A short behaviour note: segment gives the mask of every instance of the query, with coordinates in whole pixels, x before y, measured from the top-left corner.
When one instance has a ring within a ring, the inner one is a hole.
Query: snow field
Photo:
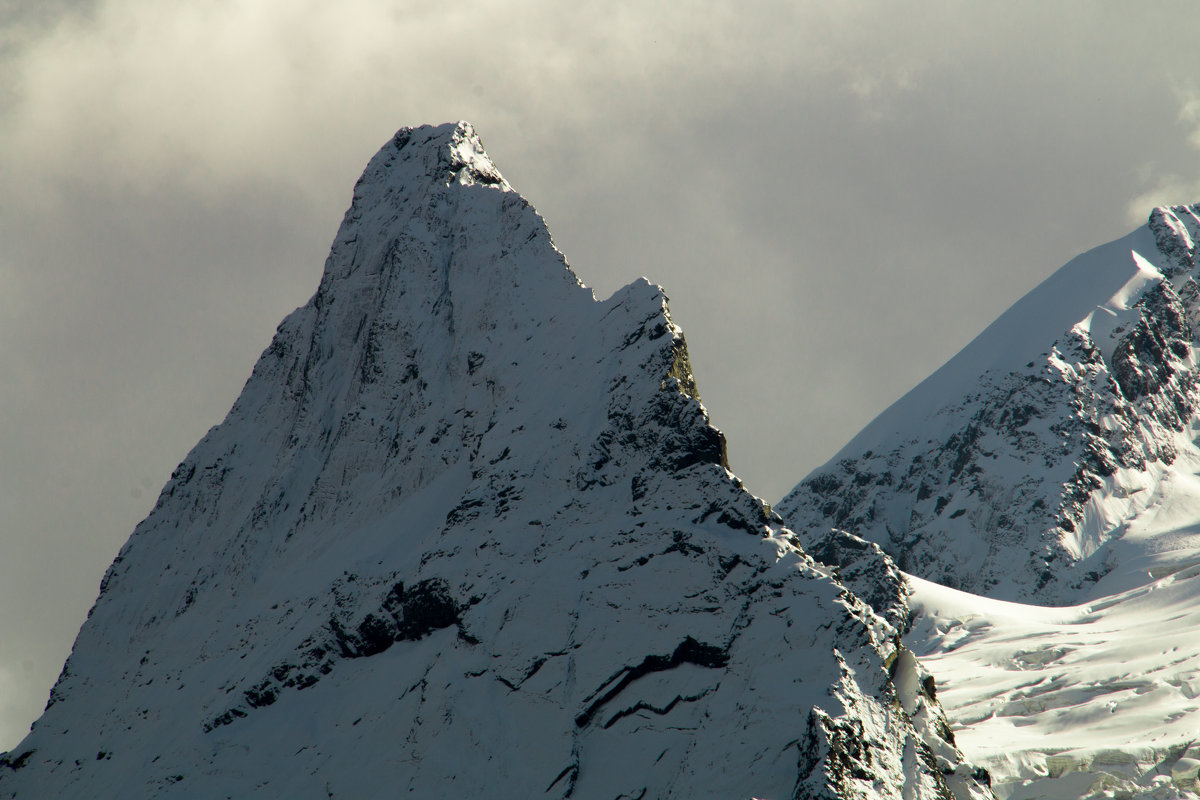
[[[915,591],[911,599],[919,620],[905,641],[938,679],[938,696],[951,720],[957,743],[969,758],[989,768],[997,795],[1008,800],[1090,797],[1165,798],[1196,796],[1200,753],[1200,565],[1192,565],[1141,586],[1076,606],[1050,608],[985,599],[909,576]]]

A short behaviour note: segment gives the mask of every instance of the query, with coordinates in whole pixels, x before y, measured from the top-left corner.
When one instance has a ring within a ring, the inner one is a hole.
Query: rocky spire
[[[574,277],[533,209],[504,182],[467,124],[400,131],[367,165],[312,301],[284,320],[227,418],[189,453],[112,566],[42,719],[0,769],[0,795],[23,797],[359,797],[380,795],[610,798],[985,796],[980,777],[964,766],[917,664],[896,643],[907,616],[903,588],[880,550],[839,536],[826,549],[853,580],[805,555],[775,517],[726,469],[724,440],[698,401],[684,341],[659,288],[639,280],[601,303]],[[851,587],[870,586],[878,575],[867,603]]]

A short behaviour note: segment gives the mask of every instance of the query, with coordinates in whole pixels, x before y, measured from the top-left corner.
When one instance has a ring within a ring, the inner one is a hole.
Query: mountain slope
[[[313,300],[284,320],[228,416],[187,456],[111,567],[43,716],[20,746],[0,759],[0,797],[463,797],[986,797],[985,775],[962,763],[921,667],[897,642],[909,614],[899,573],[876,547],[828,531],[817,545],[827,564],[817,563],[725,467],[724,441],[699,403],[682,333],[670,320],[662,290],[640,280],[599,303],[566,266],[536,213],[500,176],[468,124],[402,130],[372,159],[356,189]]]
[[[1200,307],[1195,244],[1200,234],[1200,207],[1156,208],[1146,225],[1126,237],[1075,258],[1022,299],[937,372],[886,410],[827,463],[804,479],[776,508],[796,531],[836,524],[879,544],[909,573],[946,585],[997,598],[1052,604],[1072,601],[1135,585],[1151,564],[1191,556],[1190,534],[1135,540],[1124,536],[1135,519],[1152,511],[1161,488],[1200,469],[1200,451],[1194,441],[1198,393],[1196,348]]]

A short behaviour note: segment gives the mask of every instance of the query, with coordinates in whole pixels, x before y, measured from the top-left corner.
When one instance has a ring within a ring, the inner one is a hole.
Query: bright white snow
[[[938,679],[938,692],[965,755],[990,769],[998,796],[1018,800],[1088,797],[1165,798],[1196,797],[1200,754],[1200,516],[1200,462],[1196,447],[1180,447],[1180,456],[1170,466],[1156,465],[1148,472],[1120,471],[1094,500],[1097,516],[1123,520],[1111,550],[1115,568],[1096,585],[1088,602],[1066,607],[1046,607],[981,598],[908,575],[914,591],[911,601],[919,620],[905,641]]]
[[[997,795],[1008,800],[1196,797],[1200,752],[1200,398],[1200,252],[1200,205],[1155,209],[1145,227],[1072,260],[1010,309],[940,370],[898,401],[776,507],[797,531],[835,523],[878,543],[894,555],[911,577],[916,624],[904,640],[937,679],[938,691],[966,757],[989,768]]]
[[[1169,798],[1195,795],[1200,741],[1200,550],[1175,551],[1174,570],[1143,585],[1076,606],[1051,608],[993,600],[964,593],[910,576],[918,622],[905,641],[938,679],[938,696],[952,722],[957,742],[967,756],[990,769],[998,796],[1018,800],[1038,798],[1115,797]]]

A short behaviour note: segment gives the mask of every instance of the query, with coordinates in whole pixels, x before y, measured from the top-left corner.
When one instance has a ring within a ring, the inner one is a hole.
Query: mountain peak
[[[908,571],[926,579],[990,596],[1049,604],[1077,602],[1135,579],[1186,549],[1176,531],[1160,531],[1137,544],[1129,528],[1155,511],[1159,488],[1200,458],[1200,447],[1192,435],[1200,405],[1200,283],[1196,243],[1200,241],[1200,205],[1154,208],[1146,224],[1122,238],[1074,258],[1010,308],[946,364],[877,417],[828,463],[809,475],[776,508],[795,529],[841,526],[879,544]]]
[[[1196,267],[1196,244],[1200,239],[1200,204],[1156,207],[1151,213],[1147,223],[1150,230],[1154,235],[1156,246],[1164,258],[1167,276],[1172,277],[1179,274],[1190,272]]]
[[[474,185],[478,184],[499,186],[506,191],[512,190],[487,154],[477,133],[469,122],[460,121],[434,126],[405,127],[397,131],[390,143],[381,149],[368,165],[359,186],[372,183],[379,177],[404,180],[411,175],[423,175],[446,184]]]
[[[987,779],[964,764],[921,668],[896,643],[908,609],[893,567],[878,549],[835,534],[822,552],[839,564],[818,564],[726,467],[724,439],[699,401],[682,331],[670,318],[663,290],[641,279],[600,302],[575,278],[534,209],[504,182],[468,125],[403,129],[370,161],[335,240],[317,294],[283,321],[227,418],[190,452],[114,562],[42,718],[12,756],[0,756],[0,793],[18,797],[369,797],[390,794],[573,798],[656,797],[984,798]]]

